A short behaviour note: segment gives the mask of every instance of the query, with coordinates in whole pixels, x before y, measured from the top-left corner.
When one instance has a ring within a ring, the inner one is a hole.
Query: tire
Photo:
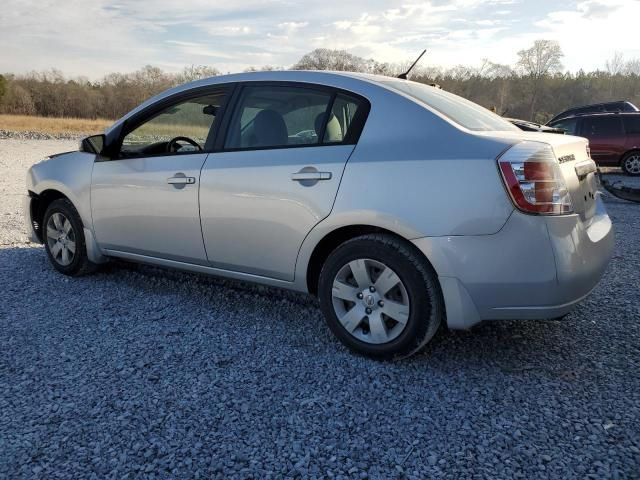
[[[622,169],[625,174],[632,176],[636,176],[640,175],[640,151],[633,151],[626,153],[622,160],[620,164]]]
[[[318,293],[320,306],[330,329],[342,343],[354,352],[378,359],[396,359],[410,356],[426,345],[436,333],[445,315],[443,299],[436,273],[429,264],[410,244],[389,234],[371,234],[354,238],[337,247],[326,260],[320,273]]]
[[[68,199],[57,199],[50,204],[46,210],[43,218],[42,229],[43,240],[48,258],[55,269],[68,276],[80,276],[94,271],[98,266],[88,260],[82,222],[76,209]]]

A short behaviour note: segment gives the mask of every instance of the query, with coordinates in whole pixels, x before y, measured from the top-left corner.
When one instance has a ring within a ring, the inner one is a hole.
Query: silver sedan
[[[594,288],[604,272],[613,249],[613,228],[599,195],[586,139],[576,137],[524,132],[484,108],[442,90],[405,80],[354,73],[298,72],[251,73],[216,77],[171,89],[145,102],[101,134],[83,140],[79,151],[52,156],[29,169],[24,209],[33,241],[43,243],[50,261],[61,274],[81,275],[114,258],[222,276],[316,294],[329,327],[342,342],[355,351],[384,359],[415,354],[432,338],[442,323],[452,329],[466,329],[484,320],[557,318],[566,314]]]

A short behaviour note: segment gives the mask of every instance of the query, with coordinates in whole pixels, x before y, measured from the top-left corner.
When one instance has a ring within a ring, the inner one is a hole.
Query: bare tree
[[[2,103],[0,106],[0,112],[5,113],[27,115],[35,115],[37,112],[32,97],[26,89],[16,84],[10,83],[2,99]]]
[[[457,65],[446,71],[446,74],[456,80],[461,81],[466,81],[472,78],[476,74],[476,70],[472,67],[463,65]]]
[[[417,65],[414,69],[412,73],[412,80],[428,84],[433,83],[437,83],[437,80],[445,76],[445,72],[442,67],[429,65],[423,66]]]
[[[220,74],[219,70],[213,67],[202,65],[193,65],[184,67],[181,73],[176,76],[176,83],[185,83],[193,81],[211,77],[216,76]]]
[[[7,82],[6,78],[2,75],[0,75],[0,101],[4,95],[6,91],[7,86]]]
[[[303,56],[293,67],[293,69],[300,70],[324,70],[345,71],[364,72],[368,70],[367,61],[361,57],[352,54],[344,50],[335,50],[319,48]]]
[[[564,56],[558,42],[550,40],[536,40],[531,48],[519,51],[518,53],[519,59],[516,65],[524,75],[530,79],[531,85],[530,114],[529,112],[530,119],[534,120],[535,105],[537,100],[542,78],[561,71],[563,67],[561,59]]]
[[[485,59],[483,65],[482,71],[480,72],[480,76],[485,76],[485,77],[494,79],[497,78],[508,78],[515,74],[513,68],[508,65],[496,63],[490,61]]]
[[[616,51],[611,59],[607,60],[605,65],[607,70],[610,75],[617,75],[623,73],[625,65],[624,57],[622,53]]]
[[[280,67],[275,66],[271,65],[266,65],[258,67],[254,66],[251,66],[245,69],[244,72],[251,72],[270,71],[275,71],[282,70],[282,68]]]
[[[493,106],[498,114],[503,115],[508,111],[509,105],[509,98],[511,91],[511,80],[514,75],[514,71],[512,67],[503,64],[495,63],[485,58],[479,76],[492,80],[492,85],[494,93],[494,98],[495,102]]]
[[[611,81],[609,83],[609,96],[612,97],[617,85],[618,81],[618,76],[622,75],[625,68],[625,63],[623,53],[616,51],[611,59],[607,60],[605,64],[606,68],[608,72],[611,77]]]
[[[613,100],[624,99],[640,105],[640,58],[623,60],[619,54],[609,64],[609,71],[580,72],[551,75],[560,70],[562,53],[553,42],[537,42],[532,49],[522,51],[517,65],[511,66],[498,64],[486,59],[480,65],[472,67],[460,66],[446,70],[423,62],[412,71],[411,80],[428,84],[436,83],[446,90],[467,98],[488,108],[495,108],[498,113],[521,118],[531,117],[543,123],[558,112],[571,106]],[[6,81],[6,93],[0,99],[0,112],[6,113],[39,115],[49,117],[118,118],[147,98],[179,83],[217,74],[217,70],[209,66],[190,65],[179,73],[168,73],[150,65],[134,72],[110,74],[95,82],[81,77],[69,78],[54,70],[23,75],[4,74]],[[406,69],[411,62],[386,63],[360,57],[347,52],[323,49],[310,52],[296,64],[297,68],[352,70],[394,76]],[[249,70],[272,70],[280,67],[266,66],[249,68]]]
[[[402,68],[396,64],[393,64],[385,62],[379,62],[372,59],[366,60],[367,66],[367,72],[374,74],[395,77],[401,73],[406,71],[408,67],[406,68]],[[418,72],[414,67],[414,73]]]
[[[523,71],[527,75],[539,78],[543,76],[561,71],[563,67],[561,59],[564,55],[558,42],[550,40],[537,40],[531,48],[524,50],[518,52],[519,59],[517,64]]]
[[[640,59],[636,58],[629,61],[625,64],[623,73],[626,75],[636,75],[640,76]]]

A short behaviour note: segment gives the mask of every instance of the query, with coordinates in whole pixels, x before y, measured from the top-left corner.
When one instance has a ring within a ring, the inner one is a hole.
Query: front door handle
[[[175,177],[168,178],[167,181],[168,184],[179,185],[195,184],[195,177],[177,176],[173,176]]]
[[[167,179],[167,183],[174,186],[174,188],[179,189],[184,189],[186,185],[195,184],[195,177],[187,177],[184,173],[180,172],[174,175],[174,176]]]
[[[304,172],[299,172],[291,174],[291,180],[296,181],[309,181],[330,180],[332,176],[331,172],[308,171]]]

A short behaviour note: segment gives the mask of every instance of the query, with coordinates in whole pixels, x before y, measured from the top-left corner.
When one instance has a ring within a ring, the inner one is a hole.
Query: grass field
[[[93,120],[89,119],[67,118],[56,118],[32,116],[12,115],[0,114],[0,130],[15,131],[31,131],[52,134],[70,134],[81,133],[85,134],[100,133],[108,126],[114,122],[112,120],[100,119]]]

